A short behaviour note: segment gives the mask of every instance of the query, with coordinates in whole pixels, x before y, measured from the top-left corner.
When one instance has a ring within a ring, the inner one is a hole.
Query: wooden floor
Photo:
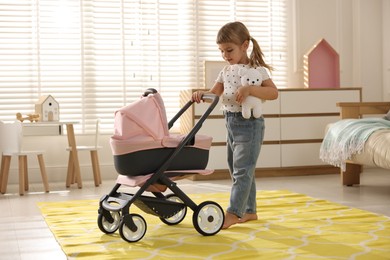
[[[33,259],[53,259],[60,260],[66,258],[43,219],[35,202],[44,201],[58,201],[88,199],[97,199],[109,192],[114,185],[115,180],[103,180],[103,184],[99,187],[95,187],[93,181],[83,183],[83,189],[78,189],[75,185],[67,189],[64,183],[50,183],[50,193],[42,193],[43,188],[41,183],[31,185],[30,191],[23,196],[18,196],[18,185],[9,185],[5,195],[0,195],[0,259],[4,260]],[[358,208],[385,215],[390,217],[390,171],[379,169],[365,169],[361,179],[361,185],[354,187],[344,187],[340,185],[340,180],[337,174],[283,177],[266,177],[257,179],[257,190],[288,190]],[[196,193],[205,193],[226,192],[230,190],[230,180],[197,181],[187,180],[182,180],[177,183],[187,194]],[[261,211],[258,215],[261,219]]]

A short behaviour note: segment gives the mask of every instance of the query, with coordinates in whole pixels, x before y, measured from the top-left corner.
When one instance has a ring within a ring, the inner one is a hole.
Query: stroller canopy
[[[134,102],[120,109],[115,112],[114,134],[111,138],[110,142],[113,154],[115,155],[119,155],[142,150],[171,147],[176,147],[184,137],[184,135],[171,135],[169,132],[164,103],[159,93],[154,93],[146,96],[142,96],[141,99]],[[209,149],[212,141],[211,137],[197,135],[194,146],[203,149]]]

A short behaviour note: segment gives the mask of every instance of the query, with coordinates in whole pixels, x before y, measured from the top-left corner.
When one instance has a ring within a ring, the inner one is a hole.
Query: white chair
[[[95,135],[94,140],[94,144],[89,146],[83,145],[78,145],[76,146],[77,152],[85,151],[89,151],[90,153],[93,173],[94,181],[95,186],[97,187],[102,183],[100,171],[100,166],[98,156],[98,150],[102,148],[99,144],[100,126],[100,119],[97,119],[96,122]],[[71,152],[70,153],[69,156],[68,169],[66,183],[66,187],[68,187],[78,181],[75,175],[73,157],[71,153],[72,153],[72,148],[68,146],[67,151]]]
[[[1,190],[2,194],[6,193],[9,174],[10,165],[12,156],[18,156],[19,172],[19,194],[24,196],[24,192],[29,190],[27,158],[29,155],[33,155],[37,156],[39,164],[40,170],[45,192],[49,192],[49,186],[43,156],[43,151],[28,151],[22,150],[22,146],[23,130],[21,121],[16,121],[12,123],[5,123],[0,120],[0,144],[2,153],[1,168],[0,176]]]

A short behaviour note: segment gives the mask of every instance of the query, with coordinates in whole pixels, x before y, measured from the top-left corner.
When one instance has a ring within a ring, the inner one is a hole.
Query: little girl
[[[266,69],[272,70],[271,66],[266,64],[263,59],[263,54],[256,40],[252,37],[244,24],[240,22],[232,22],[225,25],[219,30],[216,42],[222,55],[223,59],[229,63],[219,74],[215,84],[208,92],[221,96],[227,131],[227,155],[228,165],[233,184],[232,185],[229,205],[226,211],[225,220],[222,228],[225,229],[235,224],[258,219],[256,211],[256,194],[255,171],[257,159],[258,159],[264,135],[264,117],[246,119],[242,117],[241,110],[241,103],[250,95],[257,97],[263,100],[273,100],[278,98],[278,91],[275,85],[267,73]],[[248,68],[253,67],[261,72],[263,80],[261,86],[241,86],[240,76],[238,74],[238,70],[236,64]],[[192,100],[199,103],[205,91],[198,91],[193,93]],[[249,58],[247,52],[250,42],[254,45]]]

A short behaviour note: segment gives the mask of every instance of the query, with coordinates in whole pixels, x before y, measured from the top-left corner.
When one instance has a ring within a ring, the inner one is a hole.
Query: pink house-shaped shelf
[[[339,56],[338,54],[325,39],[321,39],[318,43],[313,46],[304,56],[304,84],[306,88],[340,88],[340,73]]]

